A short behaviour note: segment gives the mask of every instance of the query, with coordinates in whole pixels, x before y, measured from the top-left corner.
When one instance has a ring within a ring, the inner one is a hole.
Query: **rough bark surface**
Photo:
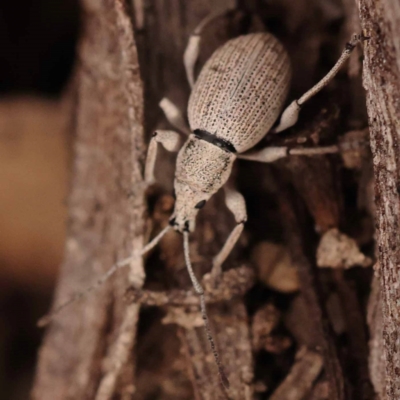
[[[386,373],[385,394],[377,388],[383,398],[396,399],[400,398],[400,376],[399,372],[400,354],[400,341],[399,337],[400,315],[399,305],[400,295],[400,243],[399,239],[400,217],[400,154],[399,150],[400,140],[400,41],[400,6],[398,2],[387,0],[378,1],[366,0],[359,0],[360,16],[364,35],[370,37],[364,47],[365,56],[363,81],[367,94],[367,106],[370,129],[370,139],[374,165],[377,236],[377,245],[379,257],[379,273],[381,285],[381,298],[383,310],[383,335]]]
[[[99,1],[84,0],[82,4],[83,8],[84,29],[79,48],[79,57],[73,93],[75,104],[75,155],[69,203],[69,232],[65,253],[65,258],[55,300],[56,305],[91,284],[116,261],[129,255],[133,248],[139,249],[142,245],[144,197],[137,184],[141,182],[141,161],[143,157],[143,134],[142,123],[143,105],[142,89],[132,28],[122,1],[103,0]],[[132,349],[134,341],[138,306],[132,305],[126,306],[123,301],[123,292],[127,285],[127,273],[121,271],[116,278],[87,299],[68,308],[56,318],[49,328],[40,352],[35,385],[33,392],[33,399],[94,399],[99,385],[107,386],[111,383],[103,381],[117,368],[127,369],[132,360],[123,360],[123,365],[115,366],[115,341],[122,324],[132,324],[130,335],[123,345]],[[140,257],[131,267],[134,275],[140,277],[144,274]],[[110,398],[99,394],[97,398]],[[119,391],[128,390],[120,386]]]

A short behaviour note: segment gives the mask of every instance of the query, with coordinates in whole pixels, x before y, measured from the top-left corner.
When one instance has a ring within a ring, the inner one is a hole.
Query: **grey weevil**
[[[289,57],[282,44],[270,33],[256,33],[244,35],[231,40],[216,50],[203,67],[196,82],[194,78],[194,68],[198,57],[202,31],[209,22],[221,14],[214,14],[203,20],[190,37],[184,56],[184,61],[187,77],[192,89],[188,106],[189,129],[176,106],[164,97],[160,105],[170,123],[189,136],[180,150],[180,134],[171,130],[159,130],[153,134],[149,145],[145,168],[145,183],[154,183],[154,172],[158,143],[169,151],[178,151],[174,184],[176,196],[175,207],[168,226],[163,230],[141,251],[141,255],[152,249],[171,228],[183,235],[185,261],[192,284],[200,299],[201,310],[206,332],[218,369],[222,384],[228,388],[229,383],[224,373],[208,322],[203,289],[193,271],[189,254],[189,233],[194,231],[196,215],[211,196],[224,187],[226,204],[235,217],[236,225],[218,254],[214,257],[211,272],[212,278],[217,278],[222,272],[221,267],[241,235],[247,216],[244,198],[241,194],[226,184],[231,172],[234,161],[238,158],[269,163],[292,154],[301,155],[326,154],[339,152],[338,146],[291,149],[284,147],[268,147],[258,151],[247,152],[267,134],[281,113],[290,85],[291,71]],[[283,112],[279,123],[273,132],[278,133],[294,125],[297,121],[301,106],[330,82],[361,39],[360,35],[354,35],[331,70],[324,78],[297,100],[293,101]],[[133,256],[116,264],[92,286],[53,310],[41,323],[43,325],[62,309],[104,283],[117,269],[127,265],[132,261]]]

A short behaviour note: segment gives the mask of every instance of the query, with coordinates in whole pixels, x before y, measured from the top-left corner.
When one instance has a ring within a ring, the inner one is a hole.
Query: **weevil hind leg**
[[[228,208],[233,214],[237,224],[227,239],[219,253],[214,257],[211,275],[214,280],[220,276],[222,272],[222,265],[231,252],[239,238],[244,228],[244,224],[247,219],[247,215],[246,206],[244,198],[240,193],[229,186],[224,186],[225,196],[225,201]]]
[[[346,45],[340,57],[336,63],[328,73],[315,85],[298,99],[293,101],[283,112],[278,126],[271,131],[274,133],[278,133],[296,124],[300,110],[303,104],[315,95],[326,86],[336,75],[342,66],[349,57],[356,46],[361,40],[361,36],[355,34],[350,41]]]
[[[145,166],[145,175],[144,173],[145,182],[150,185],[154,183],[155,180],[154,175],[155,164],[157,156],[158,145],[159,143],[167,150],[171,152],[176,152],[180,149],[182,142],[181,135],[177,132],[170,130],[157,130],[153,135],[149,144],[148,149]]]
[[[226,8],[213,12],[208,15],[199,23],[190,36],[184,53],[183,60],[185,68],[187,79],[191,88],[193,88],[195,81],[195,77],[194,75],[196,62],[197,62],[200,50],[202,33],[209,23],[218,18],[222,17],[233,10],[235,8]]]

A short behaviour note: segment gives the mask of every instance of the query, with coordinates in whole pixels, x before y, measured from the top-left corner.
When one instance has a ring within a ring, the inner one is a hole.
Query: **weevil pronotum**
[[[262,162],[272,162],[292,154],[301,155],[328,154],[340,151],[339,146],[292,149],[285,147],[268,147],[258,151],[247,152],[267,134],[281,113],[289,88],[291,75],[290,60],[282,44],[271,33],[252,33],[234,38],[216,50],[203,67],[196,82],[194,76],[194,68],[198,57],[202,32],[207,24],[221,14],[207,16],[190,37],[184,56],[184,63],[188,80],[192,89],[188,106],[189,129],[179,111],[168,99],[163,99],[160,104],[169,122],[182,132],[187,133],[188,138],[180,150],[180,134],[171,130],[159,130],[153,134],[149,145],[145,169],[145,181],[150,184],[154,181],[154,170],[158,144],[170,151],[179,151],[177,159],[174,185],[176,196],[175,207],[168,226],[163,230],[140,252],[142,256],[155,246],[169,230],[173,229],[182,234],[186,266],[195,291],[200,296],[200,305],[206,332],[219,372],[222,384],[227,387],[229,383],[223,371],[208,322],[203,289],[193,272],[189,252],[189,233],[194,231],[196,215],[210,197],[223,187],[227,206],[233,214],[237,224],[214,259],[211,271],[213,278],[218,278],[222,271],[221,267],[240,236],[247,218],[245,202],[242,195],[226,184],[234,162],[238,158]],[[324,78],[297,100],[293,101],[283,112],[279,124],[273,131],[277,133],[295,125],[302,105],[330,82],[362,37],[354,35],[337,62]],[[53,310],[51,314],[42,320],[42,325],[63,308],[98,287],[118,269],[131,263],[133,256],[116,264],[93,285]]]

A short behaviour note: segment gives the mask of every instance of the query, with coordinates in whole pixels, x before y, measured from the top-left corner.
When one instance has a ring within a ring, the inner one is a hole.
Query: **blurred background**
[[[79,33],[79,9],[78,0],[22,0],[17,2],[0,2],[0,243],[0,399],[27,399],[32,382],[36,355],[43,331],[36,327],[36,322],[48,309],[62,256],[66,229],[66,199],[68,190],[71,135],[68,108],[61,97],[68,89],[68,82],[74,67],[75,49]]]

